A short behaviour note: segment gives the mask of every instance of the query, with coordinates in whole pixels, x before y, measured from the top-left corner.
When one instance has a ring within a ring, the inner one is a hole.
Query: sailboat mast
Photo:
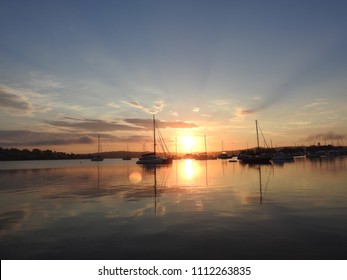
[[[98,156],[100,153],[100,135],[98,135]]]
[[[207,156],[207,150],[206,139],[206,135],[204,135],[205,151],[205,155]]]
[[[257,146],[259,150],[259,140],[258,127],[258,123],[256,119],[255,121],[256,125],[256,129],[257,141]]]
[[[176,153],[176,157],[177,155],[177,137],[175,137],[175,143]]]
[[[155,122],[155,116],[153,113],[153,127],[154,135],[153,133],[154,141],[154,155],[156,155],[156,137]]]

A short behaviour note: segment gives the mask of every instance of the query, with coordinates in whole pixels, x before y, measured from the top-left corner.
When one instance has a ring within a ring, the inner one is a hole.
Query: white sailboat
[[[153,139],[154,137],[153,153],[146,153],[142,155],[136,163],[137,164],[153,165],[154,164],[171,164],[172,162],[172,158],[169,154],[167,157],[163,157],[157,156],[156,149],[156,128],[155,115],[153,115]],[[162,141],[164,140],[162,139],[161,139]]]

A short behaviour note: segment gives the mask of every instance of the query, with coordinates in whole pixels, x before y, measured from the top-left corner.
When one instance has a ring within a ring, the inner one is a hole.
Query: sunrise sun
[[[181,142],[184,152],[187,153],[192,153],[192,151],[195,145],[195,141],[193,137],[191,136],[184,136],[181,138]]]

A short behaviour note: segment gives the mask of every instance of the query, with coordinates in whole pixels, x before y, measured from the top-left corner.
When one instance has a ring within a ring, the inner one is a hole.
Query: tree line
[[[69,159],[86,159],[91,157],[91,155],[89,154],[80,154],[70,153],[58,152],[50,150],[46,150],[34,149],[31,150],[27,149],[22,149],[22,150],[15,148],[1,148],[0,146],[0,159],[1,161],[12,160],[46,160]]]

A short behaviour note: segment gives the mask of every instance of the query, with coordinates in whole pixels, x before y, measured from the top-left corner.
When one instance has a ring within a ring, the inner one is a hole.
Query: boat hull
[[[241,158],[239,159],[244,163],[253,164],[270,163],[270,161],[272,158],[272,156],[268,155],[251,155],[249,156],[244,156]]]
[[[171,164],[172,162],[172,158],[159,157],[154,155],[155,154],[146,154],[139,158],[139,160],[135,163],[138,164],[150,165],[157,164]]]
[[[105,159],[100,155],[95,155],[97,156],[93,156],[91,159],[91,161],[102,161]]]

